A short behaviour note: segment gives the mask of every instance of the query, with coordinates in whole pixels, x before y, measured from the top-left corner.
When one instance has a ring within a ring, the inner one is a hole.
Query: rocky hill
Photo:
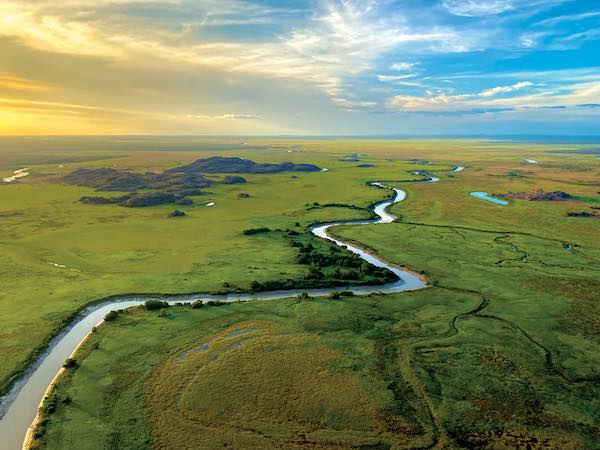
[[[289,162],[278,164],[262,164],[249,160],[233,157],[212,157],[205,159],[200,159],[190,164],[167,170],[161,173],[148,173],[142,174],[111,168],[104,168],[92,169],[80,168],[65,176],[62,180],[70,184],[94,188],[98,191],[117,192],[130,192],[127,196],[111,197],[85,196],[80,199],[81,203],[92,204],[116,204],[127,207],[141,207],[172,203],[182,205],[188,205],[194,202],[186,197],[206,194],[202,189],[218,183],[223,184],[244,184],[248,181],[240,175],[225,176],[222,180],[208,179],[203,173],[252,173],[261,174],[283,172],[311,172],[320,171],[319,167],[309,164],[296,164]],[[144,190],[151,190],[154,192],[138,192]]]
[[[168,170],[164,173],[247,173],[262,174],[284,172],[316,172],[321,170],[319,167],[311,164],[298,164],[287,162],[279,164],[257,163],[250,160],[234,157],[210,157],[212,158],[201,159],[197,160],[193,163]]]

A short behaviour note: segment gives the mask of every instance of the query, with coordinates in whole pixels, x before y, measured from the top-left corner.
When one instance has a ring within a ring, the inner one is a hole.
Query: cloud
[[[488,111],[495,109],[527,109],[531,108],[554,109],[569,107],[574,107],[578,105],[600,103],[600,82],[579,83],[557,90],[548,90],[525,95],[495,98],[496,94],[511,92],[533,85],[528,82],[521,82],[510,86],[501,86],[473,94],[447,95],[443,94],[431,95],[425,97],[402,95],[398,95],[388,99],[387,104],[388,108],[409,112],[414,111],[418,112],[429,111],[435,112],[462,111],[481,109]]]
[[[3,108],[43,117],[42,127],[53,111],[61,117],[92,117],[121,122],[148,119],[148,131],[160,121],[188,123],[186,130],[260,130],[315,126],[322,131],[327,127],[354,126],[345,111],[361,111],[359,125],[378,127],[382,118],[367,115],[398,110],[445,115],[478,114],[528,108],[550,116],[552,109],[600,103],[592,84],[600,82],[600,68],[536,71],[543,58],[524,58],[543,45],[545,50],[577,48],[600,35],[594,26],[600,14],[595,6],[583,5],[556,17],[554,7],[568,0],[432,0],[428,3],[397,0],[305,0],[294,2],[253,0],[1,0],[0,5],[0,51],[4,73],[0,73],[0,96],[47,101],[42,104],[0,102]],[[582,60],[574,54],[561,62],[561,68],[594,64],[593,59]],[[595,116],[591,106],[570,109],[571,114]],[[544,54],[543,67],[553,64],[554,54]],[[497,71],[510,66],[524,69],[511,72]],[[269,124],[272,117],[288,124]],[[301,110],[306,119],[294,119]],[[202,104],[202,114],[194,112]]]
[[[474,107],[481,101],[476,99],[490,98],[499,94],[508,93],[528,87],[533,83],[524,81],[508,86],[499,86],[482,91],[478,93],[470,94],[449,95],[445,94],[430,95],[425,97],[403,95],[399,95],[394,97],[388,101],[388,106],[405,110],[414,110],[439,109],[454,108],[458,106],[470,105]]]
[[[42,91],[50,89],[50,87],[48,84],[17,76],[5,73],[0,73],[0,89],[10,90],[17,91]]]
[[[400,71],[411,70],[416,64],[416,63],[400,62],[401,63],[396,63],[390,66],[391,71],[392,70]]]
[[[443,0],[442,5],[452,14],[460,16],[475,17],[501,14],[514,9],[512,0]]]
[[[377,106],[377,102],[363,101],[358,101],[350,100],[342,98],[335,98],[333,102],[347,110],[365,109],[369,109],[373,108]]]
[[[167,3],[149,0],[99,0],[91,10],[88,2],[81,0],[67,0],[62,2],[7,0],[0,3],[0,35],[15,39],[22,44],[43,51],[101,58],[122,65],[157,65],[165,62],[184,67],[196,66],[207,67],[224,72],[249,74],[250,76],[301,80],[324,92],[333,99],[347,97],[349,85],[343,80],[374,69],[378,60],[391,51],[422,52],[462,52],[471,48],[471,44],[451,27],[429,26],[424,30],[410,27],[405,17],[399,14],[381,14],[385,2],[352,0],[323,0],[310,16],[302,9],[271,8],[243,0],[206,0],[200,4],[186,0],[172,0]],[[268,39],[250,41],[238,38],[222,38],[199,39],[196,32],[209,25],[239,24],[249,20],[256,24],[265,23],[276,14],[300,15],[303,20]],[[179,16],[188,11],[185,22],[154,22],[150,19],[141,19],[121,6],[137,5],[162,5],[164,17]],[[396,70],[408,68],[410,63],[397,63]]]
[[[526,81],[522,82],[519,82],[515,84],[508,86],[498,86],[484,91],[478,94],[483,97],[492,97],[498,94],[503,93],[507,93],[522,89],[533,85],[533,83]]]
[[[546,27],[553,26],[559,23],[566,22],[575,22],[583,20],[600,16],[600,11],[592,11],[578,14],[566,15],[557,16],[542,20],[534,24],[534,26],[539,26]]]
[[[416,74],[406,74],[404,75],[391,75],[393,76],[387,75],[378,75],[377,77],[379,81],[384,82],[393,82],[409,78],[412,78],[416,76]]]

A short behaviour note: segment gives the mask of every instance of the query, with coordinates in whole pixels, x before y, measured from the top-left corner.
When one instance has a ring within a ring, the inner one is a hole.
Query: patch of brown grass
[[[412,429],[403,417],[394,417],[392,430],[389,426],[389,418],[382,413],[394,398],[383,384],[368,383],[356,373],[331,369],[340,354],[321,343],[318,337],[300,333],[284,333],[273,324],[262,322],[245,322],[231,327],[218,335],[194,343],[159,367],[146,386],[145,394],[153,447],[160,449],[183,448],[216,448],[226,446],[237,448],[332,448],[382,444],[386,447],[398,439],[406,441],[407,437],[400,431]]]

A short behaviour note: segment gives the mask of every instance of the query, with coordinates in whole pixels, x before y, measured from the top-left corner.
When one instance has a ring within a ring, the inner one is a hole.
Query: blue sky
[[[193,0],[61,0],[2,0],[0,8],[0,134],[92,133],[175,134],[480,134],[600,134],[600,2],[579,0]]]

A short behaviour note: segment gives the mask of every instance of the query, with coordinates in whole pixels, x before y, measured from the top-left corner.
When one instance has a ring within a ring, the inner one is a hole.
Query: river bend
[[[81,312],[73,322],[64,329],[51,341],[46,350],[31,367],[14,385],[10,392],[0,400],[0,437],[3,450],[19,450],[30,427],[36,416],[40,403],[49,387],[61,369],[64,362],[73,353],[94,327],[102,323],[107,313],[113,310],[121,310],[144,304],[147,300],[159,298],[170,303],[192,303],[198,300],[206,302],[216,300],[228,302],[263,300],[272,300],[293,297],[303,292],[315,297],[326,296],[336,291],[351,291],[357,295],[365,295],[373,293],[393,293],[420,289],[425,287],[426,283],[422,278],[411,272],[394,265],[367,250],[353,244],[331,236],[328,231],[333,227],[341,225],[366,225],[392,223],[396,218],[386,210],[390,205],[403,201],[406,197],[405,191],[375,181],[371,186],[393,191],[393,196],[389,199],[376,204],[373,211],[377,218],[369,220],[341,221],[316,225],[311,230],[314,235],[346,248],[374,266],[387,268],[398,276],[400,280],[384,284],[312,289],[293,289],[241,294],[216,295],[208,294],[196,294],[161,297],[144,295],[116,297],[108,301],[88,307]],[[430,177],[426,182],[436,182],[440,178]]]

